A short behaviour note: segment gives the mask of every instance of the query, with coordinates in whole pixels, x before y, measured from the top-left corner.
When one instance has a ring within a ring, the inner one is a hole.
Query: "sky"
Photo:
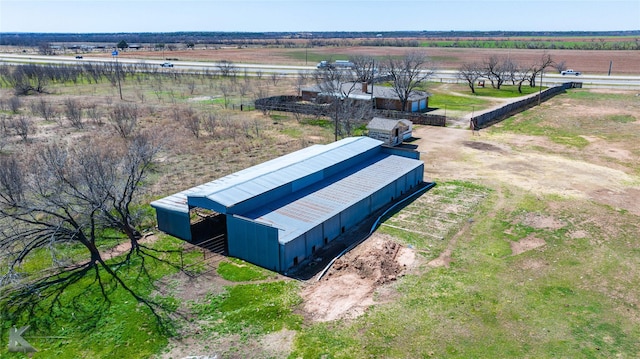
[[[0,32],[92,33],[154,32],[203,31],[246,32],[362,31],[524,31],[601,31],[640,30],[640,0],[493,0],[481,1],[459,0],[340,0],[183,0],[112,0],[0,0]]]

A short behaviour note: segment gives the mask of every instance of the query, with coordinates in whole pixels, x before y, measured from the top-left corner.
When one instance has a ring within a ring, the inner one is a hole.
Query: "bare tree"
[[[87,105],[87,114],[88,116],[94,124],[101,125],[103,124],[102,114],[100,108],[94,103]]]
[[[560,73],[568,68],[567,67],[566,61],[562,60],[563,61],[557,62],[554,66],[554,68]]]
[[[530,68],[529,83],[531,87],[536,87],[536,78],[544,72],[548,68],[555,65],[555,63],[550,54],[544,53],[538,61],[533,64]],[[557,63],[556,67],[560,65]]]
[[[8,140],[6,132],[1,129],[2,125],[0,123],[0,154],[8,143]],[[0,120],[1,122],[1,118]]]
[[[273,85],[273,86],[277,86],[279,82],[283,77],[283,75],[277,72],[273,72],[270,76],[271,81]]]
[[[295,84],[296,88],[296,92],[298,96],[301,96],[302,90],[302,89],[307,83],[310,74],[306,71],[299,71],[296,80]]]
[[[33,112],[37,115],[41,116],[45,121],[50,121],[54,119],[55,115],[55,110],[53,106],[43,98],[40,98],[39,101],[35,102]]]
[[[251,84],[247,77],[245,77],[245,81],[242,82],[237,85],[237,89],[241,97],[241,106],[243,106],[243,101],[244,99],[247,95],[251,86]]]
[[[27,64],[15,66],[11,72],[8,80],[13,88],[16,95],[29,95],[33,93],[42,93],[46,92],[46,87],[50,80],[54,75],[55,69],[51,66],[45,66],[34,64]]]
[[[17,114],[20,112],[20,108],[22,104],[22,102],[19,97],[15,96],[14,96],[9,99],[9,105],[10,109],[13,114]]]
[[[253,95],[254,99],[254,102],[259,99],[263,99],[268,97],[269,95],[269,90],[267,86],[263,86],[257,85],[259,86],[254,87]],[[263,115],[267,115],[268,114],[270,110],[266,106],[262,108]]]
[[[204,119],[203,123],[203,127],[205,131],[209,134],[209,136],[214,138],[217,137],[217,130],[218,122],[219,122],[217,114],[213,113],[209,113],[207,117]]]
[[[196,84],[194,80],[190,80],[187,84],[187,88],[188,88],[190,96],[191,94],[192,96],[196,88]]]
[[[325,101],[329,101],[333,107],[331,111],[334,123],[334,139],[337,141],[341,132],[341,124],[344,120],[344,116],[349,116],[348,106],[352,103],[349,99],[350,95],[356,90],[359,84],[356,80],[355,73],[347,69],[330,68],[319,69],[314,72],[314,79],[320,91],[319,97]]]
[[[65,106],[65,110],[66,116],[69,121],[74,128],[81,129],[83,128],[82,115],[82,108],[76,99],[68,98],[64,102]]]
[[[355,129],[356,129],[357,125],[365,122],[369,120],[373,117],[373,109],[371,103],[367,101],[355,100],[350,100],[347,101],[342,108],[342,113],[340,117],[340,121],[339,132],[341,136],[352,136]]]
[[[9,120],[9,117],[5,114],[0,114],[0,133],[5,134],[3,135],[8,135],[9,131],[10,127],[11,129],[11,124]]]
[[[133,105],[120,104],[116,104],[112,109],[109,115],[110,120],[116,131],[121,137],[126,138],[131,137],[135,131],[137,127],[139,112],[137,106]]]
[[[225,109],[228,108],[231,99],[230,98],[234,90],[234,87],[232,83],[223,81],[218,86],[219,91],[221,92],[223,96],[224,106]]]
[[[372,56],[362,55],[355,55],[350,58],[350,60],[354,65],[353,69],[356,73],[356,80],[360,82],[364,82],[371,83],[373,80],[377,72],[375,65],[375,60]]]
[[[140,235],[134,224],[135,217],[131,209],[159,146],[147,136],[140,135],[120,147],[111,143],[77,143],[72,150],[56,145],[40,148],[30,166],[21,166],[21,161],[15,157],[0,157],[0,222],[12,224],[0,228],[0,247],[9,267],[0,279],[2,307],[0,311],[8,317],[32,314],[39,310],[60,311],[67,309],[80,310],[80,307],[64,308],[59,298],[72,285],[98,286],[103,296],[103,303],[91,303],[91,308],[109,305],[111,292],[117,287],[124,289],[137,301],[147,307],[162,325],[161,305],[134,291],[116,269],[131,262],[134,256],[143,257],[139,275],[146,275],[144,258],[159,259],[153,251],[139,243]],[[57,255],[56,248],[65,243],[74,243],[83,249],[83,260],[69,261],[34,276],[24,277],[20,275],[20,264],[42,251]],[[107,263],[98,249],[98,233],[106,227],[122,231],[131,244],[128,254],[114,262]],[[73,300],[74,304],[84,298],[81,292]],[[94,280],[80,281],[92,276]]]
[[[530,82],[531,80],[531,74],[533,67],[528,67],[530,68],[519,68],[517,72],[513,75],[513,81],[518,84],[518,92],[522,94],[522,87],[525,81],[526,82]]]
[[[402,111],[406,111],[407,104],[410,97],[414,92],[434,74],[434,70],[429,64],[428,59],[425,53],[417,51],[411,51],[401,58],[388,57],[384,64],[384,68],[390,77],[393,89],[401,103],[402,107]]]
[[[456,73],[457,78],[461,80],[466,81],[472,93],[475,93],[475,85],[477,80],[481,78],[483,73],[482,66],[477,63],[463,63]]]
[[[519,64],[514,61],[509,57],[508,57],[503,61],[504,70],[506,74],[506,80],[511,81],[512,85],[515,85],[516,81],[517,76],[518,78],[518,73],[520,70],[520,68]]]
[[[486,59],[484,64],[485,66],[485,76],[491,81],[492,87],[496,89],[500,89],[502,85],[508,77],[508,69],[505,64],[505,60],[495,55],[493,55]]]
[[[191,107],[188,107],[183,110],[182,115],[181,121],[188,130],[197,138],[199,138],[201,129],[201,125],[202,121],[200,115],[195,112]]]
[[[232,62],[227,60],[223,60],[219,62],[217,66],[221,75],[224,77],[235,77],[238,71],[239,71],[237,66]]]
[[[24,115],[20,115],[12,120],[11,126],[14,130],[18,136],[22,138],[23,142],[28,142],[28,136],[32,134],[35,131],[32,120]]]

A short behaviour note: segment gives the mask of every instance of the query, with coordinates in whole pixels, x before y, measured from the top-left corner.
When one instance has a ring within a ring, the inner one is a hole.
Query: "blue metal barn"
[[[200,208],[224,214],[228,254],[278,272],[283,272],[309,256],[316,250],[357,224],[377,210],[413,189],[423,181],[424,166],[418,152],[385,147],[381,141],[365,137],[351,137],[326,145],[315,145],[150,203],[156,209],[159,230],[188,241],[193,239],[193,229],[190,216],[193,209]]]

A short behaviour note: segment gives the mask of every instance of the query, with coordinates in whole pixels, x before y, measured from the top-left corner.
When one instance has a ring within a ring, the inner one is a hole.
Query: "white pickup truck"
[[[577,76],[581,75],[581,72],[573,70],[574,69],[566,69],[568,70],[561,71],[561,75],[573,75]]]

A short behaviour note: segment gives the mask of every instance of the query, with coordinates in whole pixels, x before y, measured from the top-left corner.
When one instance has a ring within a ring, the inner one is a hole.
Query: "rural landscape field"
[[[118,231],[100,230],[95,245],[122,281],[115,281],[99,267],[71,284],[59,296],[48,297],[25,312],[2,311],[1,336],[7,338],[10,328],[31,325],[24,336],[37,350],[33,358],[634,358],[640,353],[640,89],[574,88],[482,130],[471,132],[467,124],[470,115],[522,97],[510,83],[500,90],[484,88],[472,94],[465,83],[430,81],[422,88],[431,93],[430,112],[447,115],[447,127],[415,125],[409,145],[417,148],[425,165],[425,179],[437,185],[386,215],[370,237],[335,262],[321,278],[295,279],[193,246],[158,231],[149,202],[314,144],[327,144],[335,139],[331,118],[252,109],[256,98],[279,95],[298,95],[301,77],[201,74],[157,67],[148,72],[131,72],[116,80],[82,73],[74,79],[61,77],[46,84],[46,91],[18,97],[7,78],[9,65],[0,64],[0,159],[17,158],[24,168],[40,164],[41,149],[64,145],[76,150],[107,148],[116,152],[139,133],[159,147],[140,185],[130,212],[142,237],[138,251]],[[122,50],[120,58],[314,66],[319,61],[367,54],[381,60],[401,55],[416,48],[395,46],[324,46],[305,49],[269,46],[197,47],[172,51]],[[480,62],[497,53],[523,63],[548,55],[584,72],[606,75],[612,63],[614,75],[640,75],[640,50],[568,50],[421,47],[438,69],[455,70],[465,62]],[[0,274],[33,281],[52,270],[81,265],[93,258],[76,243],[56,243],[38,249],[9,269],[9,256],[0,257]],[[135,111],[135,126],[125,136],[116,109]],[[9,236],[14,224],[3,216],[0,233]],[[0,357],[21,358],[27,354],[11,352],[2,344]],[[352,136],[366,133],[366,122],[358,121]],[[341,241],[350,242],[363,231],[347,232]],[[110,53],[93,52],[84,57],[111,57]],[[133,290],[152,305],[130,295]],[[82,109],[76,118],[73,109]]]

